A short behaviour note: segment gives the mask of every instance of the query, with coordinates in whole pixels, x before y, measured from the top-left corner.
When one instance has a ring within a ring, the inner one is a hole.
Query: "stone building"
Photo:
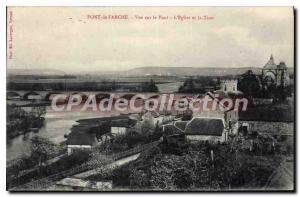
[[[195,109],[197,109],[193,111],[193,117],[196,118],[210,118],[214,119],[215,118],[224,120],[225,128],[226,126],[229,130],[230,135],[234,135],[237,134],[238,124],[237,125],[239,113],[237,108],[236,110],[235,107],[235,95],[229,95],[228,92],[225,92],[221,90],[217,90],[219,91],[214,91],[213,93],[209,92],[205,95],[200,98],[205,99],[204,97],[208,97],[210,100],[207,104],[207,110],[200,108],[200,110],[198,110],[196,105]],[[230,109],[226,104],[221,102],[223,99],[227,99],[232,100],[233,104],[233,105]]]
[[[267,107],[263,107],[249,108],[245,111],[241,111],[239,114],[239,131],[245,134],[252,134],[256,132],[260,134],[269,134],[275,136],[294,136],[294,117],[293,108],[289,107],[284,108],[280,106],[280,108],[275,106]]]
[[[227,80],[221,80],[220,87],[221,90],[227,92],[236,92],[237,90],[237,85],[238,81],[235,79],[231,79]]]
[[[78,150],[91,150],[93,146],[97,145],[98,142],[96,137],[95,133],[83,132],[71,132],[68,136],[67,143],[66,141],[68,155],[70,155],[74,152]]]
[[[283,62],[281,62],[277,65],[274,61],[274,59],[272,55],[271,55],[269,60],[265,65],[262,70],[262,74],[263,86],[265,88],[267,88],[271,86],[280,87],[278,86],[286,87],[288,84],[288,78],[287,67],[285,63]]]
[[[228,141],[228,135],[229,133],[225,126],[224,119],[218,118],[202,118],[196,117],[189,121],[176,121],[162,126],[163,134],[165,140],[170,144],[178,144],[183,145],[187,141],[192,142],[203,141],[207,141],[211,143],[215,143]]]
[[[110,132],[112,136],[124,135],[125,134],[132,128],[136,125],[137,121],[135,120],[130,119],[126,118],[128,119],[121,119],[113,120],[110,122],[111,132]]]

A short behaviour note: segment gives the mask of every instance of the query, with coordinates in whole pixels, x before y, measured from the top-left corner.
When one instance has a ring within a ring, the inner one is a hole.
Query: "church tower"
[[[284,62],[280,62],[277,66],[275,62],[274,63],[274,58],[272,54],[271,54],[270,58],[263,68],[262,71],[262,77],[264,86],[269,87],[271,86],[276,87],[283,86],[281,87],[286,87],[288,82],[287,78],[288,74],[287,71],[287,67]]]

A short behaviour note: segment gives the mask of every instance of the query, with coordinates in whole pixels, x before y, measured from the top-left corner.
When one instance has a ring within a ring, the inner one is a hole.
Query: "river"
[[[68,112],[54,112],[49,105],[49,107],[46,107],[46,112],[44,116],[45,120],[44,125],[38,132],[29,132],[23,135],[21,135],[7,141],[6,157],[8,161],[19,158],[25,155],[30,155],[30,139],[36,135],[47,138],[53,142],[58,144],[65,140],[64,135],[69,133],[73,125],[78,124],[76,121],[80,119],[85,119],[95,117],[102,117],[115,116],[120,114],[118,111],[102,112],[96,111],[97,112],[87,111],[80,111],[80,110]],[[158,84],[159,92],[164,93],[172,93],[177,91],[179,86],[182,85],[182,82],[175,82],[177,83]],[[17,103],[14,101],[7,101],[8,104]],[[22,101],[23,102],[18,104],[28,104],[28,101]],[[24,107],[23,110],[30,110],[30,107]]]
[[[58,112],[54,112],[51,107],[47,107],[46,112],[44,116],[45,120],[44,122],[44,126],[40,128],[38,132],[29,132],[22,135],[16,137],[7,141],[7,151],[6,149],[7,157],[7,162],[21,157],[30,154],[30,139],[36,135],[47,138],[51,141],[58,144],[65,140],[64,135],[69,133],[73,125],[78,124],[76,121],[80,119],[90,118],[95,117],[102,117],[116,115],[120,113],[114,112],[98,112],[84,111]]]

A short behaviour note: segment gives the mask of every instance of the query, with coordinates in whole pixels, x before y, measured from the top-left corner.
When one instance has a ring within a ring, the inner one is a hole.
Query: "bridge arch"
[[[25,93],[23,97],[23,99],[28,100],[42,100],[42,96],[36,92],[32,91]]]
[[[64,94],[60,92],[50,92],[46,94],[44,98],[45,101],[50,101],[53,99],[51,97],[54,95],[60,94]]]
[[[159,99],[161,96],[159,94],[156,94],[151,96],[147,99]]]
[[[73,92],[75,93],[71,93],[67,98],[68,101],[72,95],[80,95],[82,99],[82,102],[86,101],[88,97],[88,95],[84,93],[80,92]]]
[[[98,102],[104,99],[109,98],[110,98],[110,94],[108,93],[99,93],[95,95],[96,101]]]
[[[125,94],[119,98],[122,98],[128,100],[128,101],[132,99],[132,97],[133,97],[137,94],[128,93],[130,94]]]
[[[21,95],[19,93],[11,91],[12,92],[7,92],[6,94],[6,98],[10,100],[11,99],[20,99],[21,97]]]

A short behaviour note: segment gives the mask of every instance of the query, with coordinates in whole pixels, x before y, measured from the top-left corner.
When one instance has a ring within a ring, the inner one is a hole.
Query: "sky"
[[[272,53],[276,63],[283,61],[290,67],[294,67],[294,23],[292,7],[9,7],[7,11],[8,26],[12,26],[12,32],[7,28],[8,34],[6,39],[12,38],[11,56],[7,61],[7,68],[34,69],[56,69],[66,72],[120,71],[140,67],[156,66],[161,67],[263,67]],[[128,15],[129,19],[88,19],[88,15]],[[172,18],[179,16],[209,16],[210,20],[191,20],[179,21]],[[150,19],[146,20],[145,16],[150,17],[169,16],[167,20]],[[135,19],[136,15],[143,16],[143,19]]]

